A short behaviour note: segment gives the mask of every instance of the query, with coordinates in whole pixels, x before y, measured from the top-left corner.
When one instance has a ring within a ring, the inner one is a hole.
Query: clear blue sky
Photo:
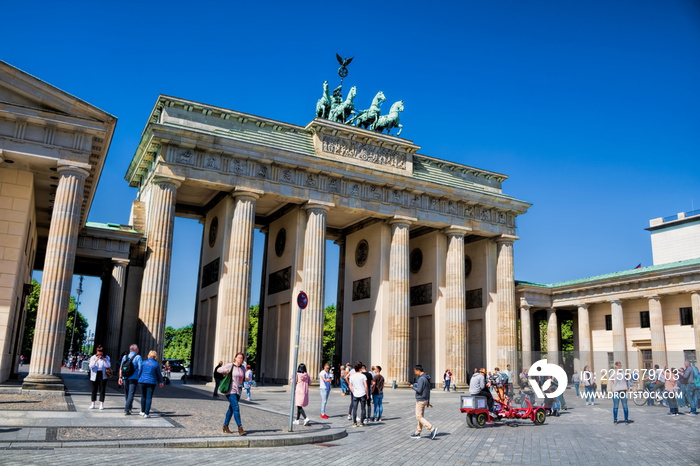
[[[520,219],[515,254],[516,279],[552,283],[652,264],[648,219],[700,208],[700,3],[692,0],[563,2],[502,0],[449,2],[152,2],[9,2],[3,6],[2,59],[120,118],[89,218],[101,222],[127,222],[134,191],[123,178],[155,99],[163,93],[302,125],[311,121],[324,79],[337,84],[335,53],[355,57],[345,84],[358,86],[358,106],[368,106],[375,92],[383,90],[389,103],[404,99],[403,136],[423,147],[420,153],[506,174],[505,192],[535,205]],[[192,321],[198,263],[187,251],[198,247],[202,230],[195,220],[177,220],[168,325],[180,326]],[[100,280],[88,279],[81,309],[91,318],[96,308]],[[335,269],[329,268],[326,303],[335,302]],[[256,235],[256,276],[260,269],[260,240]],[[337,249],[329,248],[329,263],[337,263]]]

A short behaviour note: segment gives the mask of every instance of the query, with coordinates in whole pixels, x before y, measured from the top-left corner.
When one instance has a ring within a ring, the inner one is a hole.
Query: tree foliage
[[[189,362],[191,358],[193,330],[193,324],[190,324],[183,327],[176,329],[170,326],[166,327],[165,332],[164,352],[163,359],[180,359]]]
[[[27,312],[25,322],[21,354],[27,358],[31,358],[31,354],[36,324],[37,315],[41,286],[36,280],[32,280],[33,289],[27,299]],[[76,302],[75,297],[71,296],[70,299],[67,319],[63,353],[63,357],[66,358],[70,350],[74,316],[76,315]],[[88,324],[87,320],[78,310],[73,345],[74,352],[79,351],[87,334]]]
[[[337,310],[335,305],[329,305],[324,310],[323,344],[323,358],[322,363],[328,363],[332,364],[336,349],[336,340],[335,336],[336,326],[336,316]]]
[[[250,307],[249,314],[249,322],[248,341],[246,353],[247,353],[247,363],[254,366],[257,361],[257,340],[259,324],[259,305],[254,305]]]

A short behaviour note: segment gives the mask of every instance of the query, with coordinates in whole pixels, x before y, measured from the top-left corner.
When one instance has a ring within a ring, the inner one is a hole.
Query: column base
[[[22,390],[45,391],[57,392],[61,391],[65,392],[65,386],[63,381],[60,377],[51,375],[30,375],[25,378],[22,384]]]

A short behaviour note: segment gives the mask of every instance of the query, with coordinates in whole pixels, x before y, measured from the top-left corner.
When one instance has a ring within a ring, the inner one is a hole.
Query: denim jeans
[[[627,392],[615,391],[617,392],[613,392],[613,417],[615,421],[617,420],[618,408],[620,401],[622,402],[623,411],[624,415],[624,420],[627,421],[628,419],[628,411]]]
[[[376,420],[377,419],[381,418],[383,414],[383,394],[373,394],[372,396],[374,404],[374,412],[373,416]]]
[[[444,381],[445,385],[443,389],[444,392],[445,390],[449,392],[450,390],[450,380],[446,380]]]
[[[352,419],[353,423],[357,423],[357,411],[358,403],[361,407],[361,418],[360,422],[363,422],[366,417],[366,396],[356,397],[353,394],[352,399]]]
[[[558,397],[557,398],[560,404],[560,409],[564,409],[567,406],[564,397],[564,395],[563,394]]]
[[[225,395],[229,402],[229,406],[225,416],[224,425],[228,426],[230,422],[232,415],[237,425],[239,428],[242,424],[240,416],[239,401],[241,395],[235,394],[227,395],[229,394]]]
[[[251,394],[250,389],[251,391],[251,386],[249,382],[245,387],[246,392],[248,400],[249,399],[251,398]]]
[[[676,414],[679,412],[678,409],[678,401],[674,392],[665,390],[664,392],[665,394],[669,409],[671,414]]]
[[[125,392],[125,397],[126,401],[124,410],[127,412],[131,412],[138,382],[138,379],[123,379],[123,385]]]
[[[341,392],[345,394],[346,394],[349,392],[347,382],[343,379],[340,380],[340,384]]]
[[[698,402],[698,392],[697,387],[693,384],[683,384],[682,387],[683,387],[684,397],[686,404],[688,404],[690,408],[690,412],[695,413],[697,412]]]
[[[141,386],[142,395],[141,404],[141,411],[146,414],[150,413],[151,404],[154,391],[155,387],[155,384],[148,384],[142,383]]]
[[[574,383],[574,386],[577,398],[578,397],[580,397],[579,387],[580,383]]]
[[[321,388],[319,392],[321,397],[321,414],[325,414],[327,401],[330,390],[330,389]]]
[[[586,402],[594,402],[594,394],[595,392],[593,387],[591,386],[586,386],[584,387],[585,393],[585,398]]]

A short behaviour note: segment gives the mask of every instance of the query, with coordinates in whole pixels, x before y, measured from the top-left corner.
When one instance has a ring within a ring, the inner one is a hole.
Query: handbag
[[[218,389],[218,391],[225,394],[226,393],[230,390],[231,383],[232,379],[232,371],[230,371],[230,372],[226,374],[219,384]]]
[[[111,368],[106,368],[105,371],[106,378],[111,378],[113,376],[113,372]]]

